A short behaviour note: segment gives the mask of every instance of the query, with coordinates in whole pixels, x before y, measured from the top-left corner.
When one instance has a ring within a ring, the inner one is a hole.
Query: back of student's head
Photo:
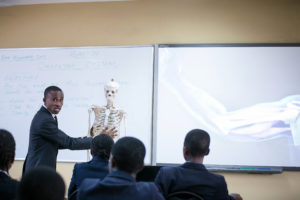
[[[93,138],[91,145],[91,153],[93,156],[97,156],[102,158],[104,159],[108,159],[110,155],[112,147],[114,143],[113,139],[108,135],[106,134],[100,134]]]
[[[27,172],[22,178],[19,186],[18,195],[18,200],[64,200],[65,189],[65,185],[63,180],[61,176],[54,170],[50,168],[46,167],[37,167]]]
[[[209,152],[210,138],[209,134],[205,131],[200,129],[194,129],[190,131],[189,131],[186,136],[184,142],[184,146],[188,152],[192,157],[204,156]]]
[[[6,130],[2,129],[0,129],[0,169],[5,170],[9,170],[10,167],[14,160],[15,152],[15,148],[16,146],[14,138],[11,133]]]
[[[123,137],[118,140],[115,144],[112,149],[112,157],[118,170],[124,171],[128,173],[137,173],[143,167],[144,163],[144,159],[146,151],[143,142],[136,138],[132,137]]]

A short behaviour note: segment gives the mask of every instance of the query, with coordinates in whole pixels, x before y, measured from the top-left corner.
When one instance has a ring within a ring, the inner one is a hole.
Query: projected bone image
[[[173,155],[179,154],[185,133],[194,128],[199,128],[208,131],[211,137],[211,152],[205,161],[210,164],[269,166],[300,166],[300,81],[299,77],[300,49],[272,48],[211,47],[207,48],[199,47],[183,48],[162,48],[159,53],[158,84],[157,129],[157,147],[162,150],[157,156],[158,163],[180,163],[184,160]],[[165,147],[167,152],[173,152],[172,156],[161,153]],[[174,137],[174,142],[168,139]]]
[[[180,101],[182,106],[185,107],[188,112],[205,127],[209,130],[216,130],[217,133],[227,135],[236,140],[262,140],[271,139],[275,137],[289,135],[293,137],[294,145],[300,145],[300,131],[299,127],[300,119],[300,95],[289,96],[277,101],[260,103],[247,107],[232,111],[227,111],[226,107],[220,102],[215,99],[205,91],[195,86],[189,79],[185,79],[183,74],[181,72],[181,76],[177,77],[177,81],[172,83],[167,80],[162,80],[166,86]],[[180,70],[178,67],[178,75]],[[181,90],[177,88],[185,88]]]

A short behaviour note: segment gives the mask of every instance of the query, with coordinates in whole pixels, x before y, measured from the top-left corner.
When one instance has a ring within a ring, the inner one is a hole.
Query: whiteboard
[[[204,164],[223,165],[268,166],[293,167],[300,167],[300,52],[300,46],[279,46],[223,45],[165,46],[159,46],[158,60],[157,118],[156,127],[156,163],[176,164],[183,163],[182,148],[185,135],[189,130],[197,128],[206,130],[211,135],[211,150],[209,155],[205,157]]]
[[[10,49],[0,49],[0,97],[0,127],[9,130],[14,135],[16,142],[16,159],[24,159],[27,153],[28,145],[30,124],[33,117],[42,105],[43,93],[44,89],[51,85],[56,85],[64,91],[64,105],[58,116],[59,128],[72,137],[79,137],[86,136],[88,132],[88,109],[92,105],[97,105],[102,106],[106,104],[104,93],[104,84],[114,78],[120,85],[119,91],[116,99],[115,106],[126,111],[126,120],[121,125],[121,135],[125,133],[126,128],[126,135],[137,137],[143,141],[147,150],[145,162],[150,164],[151,153],[152,111],[153,60],[153,46],[133,46],[131,47],[83,47],[61,48],[32,48]],[[59,150],[58,161],[87,161],[87,151],[81,151]]]

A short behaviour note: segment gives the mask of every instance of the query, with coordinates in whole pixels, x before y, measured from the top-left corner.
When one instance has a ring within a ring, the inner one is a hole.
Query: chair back
[[[192,192],[186,191],[180,191],[172,193],[167,196],[166,200],[204,200],[204,198],[200,196],[199,195]]]

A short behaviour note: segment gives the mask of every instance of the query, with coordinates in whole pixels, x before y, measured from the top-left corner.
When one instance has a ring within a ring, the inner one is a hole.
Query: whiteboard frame
[[[152,69],[152,73],[154,69],[154,45],[128,45],[124,46],[122,45],[120,46],[81,46],[75,47],[77,46],[67,47],[58,47],[60,46],[52,47],[44,47],[38,48],[40,47],[30,48],[0,48],[0,50],[14,51],[15,50],[62,50],[66,49],[71,50],[76,50],[80,49],[80,50],[84,49],[101,48],[109,48],[113,49],[118,48],[122,48],[126,49],[131,48],[137,49],[138,48],[152,48],[153,53],[152,58],[153,56]],[[150,135],[151,139],[150,144],[149,155],[150,159],[149,164],[153,163],[152,162],[152,152],[153,140],[152,136],[153,130],[152,131],[153,123],[152,125],[153,120],[149,123],[151,127]],[[57,159],[57,163],[62,162],[70,163],[79,162],[83,162],[80,160],[71,160]],[[152,97],[151,102],[152,100],[151,108],[153,108],[153,97],[154,99],[153,90],[153,82],[154,76],[155,75],[151,74],[152,78],[152,84],[151,82],[152,88]],[[15,160],[20,161],[24,161],[26,157],[16,157]],[[151,109],[151,119],[153,119],[153,109]],[[89,150],[83,150],[81,151],[86,151],[87,155],[89,155]],[[89,160],[89,156],[87,156],[87,161]],[[29,132],[27,136],[29,137]],[[27,149],[23,151],[27,151]],[[72,138],[72,135],[68,135],[71,136]]]

